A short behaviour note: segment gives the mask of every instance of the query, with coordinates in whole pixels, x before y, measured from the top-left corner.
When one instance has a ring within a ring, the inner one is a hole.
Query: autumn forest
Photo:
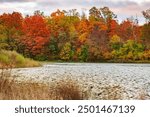
[[[21,54],[26,57],[41,61],[54,61],[93,62],[122,62],[145,61],[150,61],[150,10],[141,11],[141,12],[145,18],[145,24],[141,25],[138,24],[138,18],[128,18],[120,23],[118,22],[117,15],[114,13],[107,7],[100,8],[92,7],[89,11],[89,15],[84,12],[80,13],[76,9],[72,9],[68,11],[62,10],[57,10],[53,12],[48,16],[45,16],[43,12],[39,11],[34,11],[33,15],[29,15],[23,16],[20,12],[6,13],[0,15],[0,50],[4,50],[15,51]]]

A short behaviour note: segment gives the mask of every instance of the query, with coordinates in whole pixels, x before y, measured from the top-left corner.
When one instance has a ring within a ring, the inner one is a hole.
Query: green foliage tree
[[[8,49],[8,45],[9,46],[7,42],[7,34],[6,27],[4,25],[0,24],[0,50],[3,49]]]
[[[87,45],[83,45],[81,46],[81,50],[78,54],[79,60],[83,62],[86,62],[88,59],[88,46]]]
[[[122,46],[121,40],[119,36],[117,35],[113,35],[110,41],[111,48],[114,50],[119,50]]]
[[[60,59],[67,61],[71,59],[73,56],[73,51],[70,43],[66,43],[63,47],[60,53]]]
[[[123,45],[124,46],[120,48],[118,52],[118,50],[114,50],[112,53],[117,59],[121,59],[126,61],[131,60],[140,60],[141,56],[142,56],[144,51],[144,47],[143,44],[135,42],[134,40],[129,40]]]

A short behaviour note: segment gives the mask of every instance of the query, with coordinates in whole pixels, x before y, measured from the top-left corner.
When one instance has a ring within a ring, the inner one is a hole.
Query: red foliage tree
[[[12,14],[7,13],[9,14],[4,13],[4,14],[0,16],[0,20],[6,27],[10,29],[10,28],[14,28],[20,30],[22,26],[22,24],[23,18],[21,14],[17,12],[13,12]]]
[[[133,32],[132,28],[133,30],[133,25],[131,21],[127,20],[123,21],[120,25],[119,31],[119,35],[122,41],[127,41],[129,39],[133,39],[133,34],[132,30]]]
[[[110,20],[109,34],[110,39],[113,35],[118,35],[119,27],[119,25],[116,20]]]
[[[30,16],[25,18],[23,24],[23,31],[24,35],[22,41],[25,46],[26,50],[26,51],[31,52],[32,55],[41,54],[41,53],[45,46],[49,41],[50,33],[47,26],[46,25],[45,21],[44,20],[43,16],[39,15],[33,15],[35,16]]]

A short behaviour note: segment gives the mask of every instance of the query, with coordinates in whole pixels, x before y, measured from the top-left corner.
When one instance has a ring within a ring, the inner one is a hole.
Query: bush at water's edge
[[[17,53],[18,52],[12,51],[1,50],[0,53],[0,65],[1,69],[3,67],[8,67],[8,68],[12,67],[10,68],[15,67],[37,67],[42,65],[38,62],[28,58],[23,57],[22,55]]]

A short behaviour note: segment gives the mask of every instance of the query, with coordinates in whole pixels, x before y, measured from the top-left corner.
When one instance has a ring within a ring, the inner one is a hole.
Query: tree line
[[[9,13],[3,13],[0,17],[0,50],[13,50],[24,55],[25,57],[29,57],[38,60],[51,60],[74,61],[96,62],[103,61],[118,61],[122,62],[144,60],[150,60],[150,9],[142,12],[146,20],[145,24],[141,25],[138,24],[138,19],[128,18],[120,23],[118,23],[117,16],[107,7],[100,8],[92,7],[89,11],[88,17],[84,11],[80,16],[76,9],[72,9],[68,11],[62,10],[58,10],[52,13],[48,16],[45,16],[43,12],[39,11],[35,11],[33,15],[28,15],[24,17],[21,13],[17,12]]]

